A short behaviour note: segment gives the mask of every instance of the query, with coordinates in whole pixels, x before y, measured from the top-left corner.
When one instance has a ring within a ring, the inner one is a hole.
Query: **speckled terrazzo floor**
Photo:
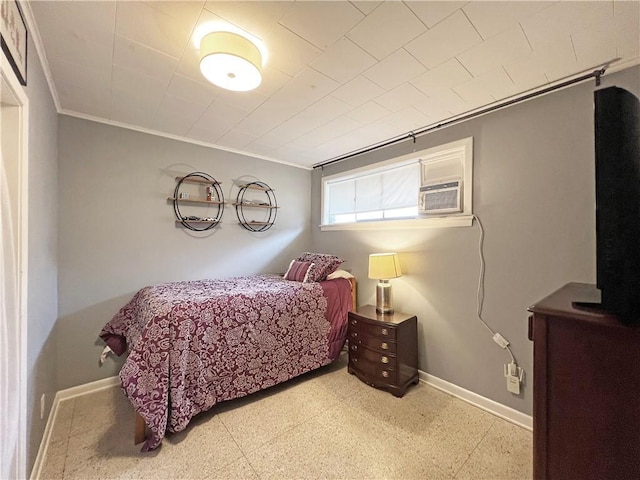
[[[158,450],[143,454],[133,443],[133,409],[118,387],[60,402],[40,477],[46,479],[136,478],[251,479],[387,479],[530,479],[532,475],[532,436],[529,432],[422,383],[409,389],[402,399],[367,386],[346,372],[346,357],[332,365],[287,383],[242,399],[221,404],[194,419],[185,431],[167,436]]]

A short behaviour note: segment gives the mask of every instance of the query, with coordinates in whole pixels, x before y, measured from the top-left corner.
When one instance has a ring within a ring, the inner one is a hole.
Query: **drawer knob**
[[[386,378],[388,378],[389,374],[387,371],[382,371],[382,376]]]
[[[388,357],[384,356],[381,357],[381,362],[384,364],[388,364],[389,362],[389,361]]]
[[[388,350],[389,348],[388,344],[385,342],[384,342],[381,344],[381,348],[384,350]]]
[[[357,351],[358,347],[357,349],[357,345],[354,345],[350,348],[354,351]]]
[[[357,325],[358,322],[356,321],[358,320],[352,319],[351,322],[352,325]]]
[[[358,333],[356,332],[352,332],[352,337],[354,337],[354,338],[358,336]]]
[[[356,363],[358,362],[358,358],[353,358],[353,362]]]
[[[388,330],[385,328],[384,327],[381,331],[382,335],[387,336],[388,334]]]

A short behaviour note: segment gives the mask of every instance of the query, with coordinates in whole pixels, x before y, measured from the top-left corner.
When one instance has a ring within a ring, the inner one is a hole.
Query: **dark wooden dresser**
[[[613,479],[640,479],[640,327],[630,327],[622,324],[613,316],[593,307],[580,306],[577,302],[599,302],[599,292],[594,285],[571,283],[530,307],[529,338],[534,341],[533,434],[534,479]]]
[[[417,316],[398,312],[387,314],[377,314],[375,306],[367,305],[349,313],[348,337],[349,345],[349,353],[348,372],[355,375],[364,382],[374,387],[386,390],[398,397],[403,396],[408,386],[413,383],[418,383],[417,326]]]

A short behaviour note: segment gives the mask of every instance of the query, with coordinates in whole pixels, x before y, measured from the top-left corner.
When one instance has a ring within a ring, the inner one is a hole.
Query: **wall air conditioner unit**
[[[462,192],[462,180],[459,178],[444,181],[442,180],[434,183],[424,184],[420,187],[419,194],[419,213],[423,215],[430,215],[456,213],[462,212],[461,194]]]

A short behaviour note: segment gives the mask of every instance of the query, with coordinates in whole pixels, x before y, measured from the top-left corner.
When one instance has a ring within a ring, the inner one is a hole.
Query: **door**
[[[0,478],[26,478],[26,313],[27,298],[26,294],[27,254],[27,128],[28,108],[26,95],[3,57],[0,72],[0,372]]]

